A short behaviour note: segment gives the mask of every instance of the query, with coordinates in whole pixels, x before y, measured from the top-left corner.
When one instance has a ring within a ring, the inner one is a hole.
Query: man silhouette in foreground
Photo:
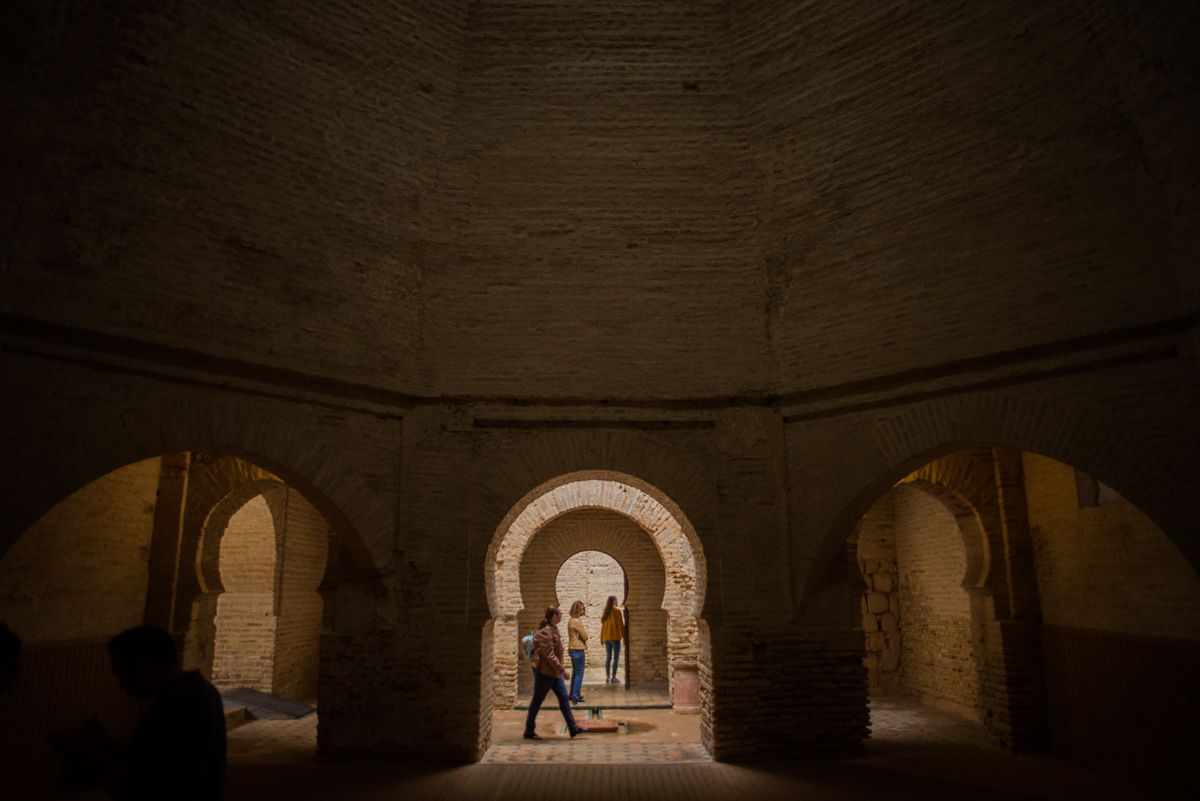
[[[93,718],[87,726],[94,742],[100,740],[115,774],[107,783],[121,801],[176,799],[180,801],[218,801],[224,798],[226,751],[225,721],[220,695],[210,683],[196,671],[181,671],[175,642],[165,629],[142,625],[117,635],[108,644],[112,671],[122,689],[139,700],[152,702],[140,721],[127,747],[121,749],[105,735]]]

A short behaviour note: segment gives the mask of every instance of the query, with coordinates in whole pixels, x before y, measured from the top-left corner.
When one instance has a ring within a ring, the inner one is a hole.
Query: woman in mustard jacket
[[[617,677],[620,655],[621,643],[625,635],[624,614],[622,609],[616,606],[616,596],[609,595],[602,617],[601,639],[606,651],[606,684],[618,684],[622,683]]]

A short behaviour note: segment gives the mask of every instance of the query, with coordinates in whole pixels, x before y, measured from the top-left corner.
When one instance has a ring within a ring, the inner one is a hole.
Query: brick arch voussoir
[[[623,514],[636,522],[650,535],[669,571],[674,560],[672,550],[678,550],[691,564],[693,580],[686,600],[680,605],[693,615],[698,615],[703,606],[705,567],[703,551],[697,534],[686,514],[664,493],[635,476],[607,470],[584,470],[558,476],[530,490],[511,508],[495,531],[485,558],[485,577],[489,609],[494,618],[512,619],[524,605],[520,590],[519,567],[523,553],[536,533],[553,520],[570,511],[586,508],[607,509]],[[595,481],[601,485],[585,498],[574,485]]]
[[[555,577],[572,557],[588,551],[597,551],[610,557],[620,566],[627,580],[630,575],[630,567],[639,557],[637,546],[626,533],[576,534],[568,535],[543,529],[534,535],[531,545],[536,542],[541,547],[541,538],[550,534],[552,539],[549,544],[556,564]],[[670,611],[669,602],[666,597],[667,567],[662,556],[646,531],[639,526],[640,532],[637,536],[642,537],[653,552],[661,569],[661,576],[653,583],[651,595],[655,596],[660,607]],[[522,588],[526,585],[525,573],[521,573]]]
[[[919,476],[906,477],[897,487],[919,491],[938,502],[955,518],[963,544],[966,565],[961,586],[969,592],[979,592],[990,591],[991,569],[999,537],[998,532],[989,527],[977,507],[970,498],[942,484],[930,481]]]
[[[276,478],[260,478],[232,488],[209,512],[202,525],[197,566],[201,591],[219,593],[224,591],[224,583],[220,573],[219,555],[221,543],[231,518],[249,502],[259,496],[271,496],[273,490],[282,490],[287,486]],[[280,521],[279,508],[267,497],[278,539]]]
[[[1041,454],[1077,468],[1113,487],[1150,517],[1200,570],[1200,543],[1193,542],[1187,522],[1197,518],[1196,493],[1178,494],[1178,476],[1172,475],[1172,468],[1134,431],[1105,427],[1094,421],[1085,411],[1065,403],[1008,395],[980,394],[938,400],[876,417],[870,422],[870,435],[858,439],[855,451],[842,454],[844,473],[850,478],[849,463],[853,462],[853,475],[870,477],[863,483],[846,480],[839,496],[823,499],[824,522],[813,521],[824,532],[812,562],[819,567],[844,556],[845,545],[865,511],[894,485],[926,465],[955,452],[983,447],[1006,447]],[[798,613],[817,584],[810,581],[797,593]]]
[[[267,470],[298,491],[323,514],[359,567],[369,575],[381,572],[386,556],[372,552],[360,535],[380,515],[367,487],[359,486],[338,464],[324,445],[296,434],[294,424],[250,403],[218,399],[209,402],[185,401],[157,404],[153,402],[104,414],[102,409],[43,434],[35,443],[31,437],[24,453],[14,453],[10,461],[13,485],[28,487],[29,492],[9,493],[2,510],[4,522],[0,534],[0,555],[52,507],[89,483],[125,465],[173,452],[198,451],[232,454]],[[354,519],[343,510],[355,510]]]

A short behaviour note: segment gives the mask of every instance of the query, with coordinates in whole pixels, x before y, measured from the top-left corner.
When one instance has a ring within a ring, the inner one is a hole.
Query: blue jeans
[[[616,678],[619,665],[621,642],[620,640],[608,640],[604,642],[606,653],[606,678]]]
[[[586,659],[586,651],[578,649],[570,649],[568,652],[571,660],[572,670],[572,675],[570,691],[569,695],[570,699],[577,702],[581,700],[581,692]]]
[[[543,674],[539,671],[535,671],[535,679],[533,697],[529,707],[525,727],[525,735],[531,735],[535,733],[536,717],[547,694],[553,691],[557,698],[562,715],[567,725],[568,731],[573,732],[579,728],[574,718],[569,702],[565,685],[561,677],[552,677]]]

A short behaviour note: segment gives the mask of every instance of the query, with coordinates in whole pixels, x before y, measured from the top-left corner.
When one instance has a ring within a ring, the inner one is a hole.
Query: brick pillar
[[[413,761],[468,762],[478,757],[480,725],[480,667],[485,616],[472,620],[471,598],[483,596],[482,557],[472,556],[472,548],[486,549],[487,543],[468,542],[472,445],[471,420],[443,406],[417,408],[405,415],[394,550],[381,575],[365,575],[344,547],[330,563],[331,576],[321,593],[330,602],[321,647],[321,716],[318,744],[322,754],[351,753],[387,754]]]
[[[728,760],[786,759],[859,752],[866,733],[867,713],[863,639],[856,612],[861,587],[849,587],[844,560],[836,562],[827,592],[814,594],[810,623],[784,620],[779,611],[792,609],[788,550],[784,440],[781,419],[768,409],[739,409],[720,413],[716,433],[720,517],[716,546],[708,560],[710,593],[720,588],[720,612],[709,621],[706,638],[711,650],[701,662],[702,706],[708,719],[701,719],[706,744],[717,759]]]
[[[860,753],[868,730],[868,710],[861,630],[800,629],[766,635],[753,630],[712,627],[709,634],[711,664],[701,661],[702,686],[709,683],[713,713],[705,739],[715,759],[726,761],[788,760]]]
[[[175,609],[180,558],[183,516],[186,507],[190,461],[190,452],[166,453],[162,458],[149,555],[148,576],[144,621],[148,625],[160,626],[172,630],[175,619]]]
[[[1003,544],[1003,568],[1006,573],[1006,603],[1004,608],[994,608],[984,630],[986,653],[981,690],[985,725],[1001,743],[1017,751],[1040,751],[1047,747],[1049,740],[1048,704],[1045,687],[1041,632],[1041,618],[1020,450],[996,448],[992,451]]]

